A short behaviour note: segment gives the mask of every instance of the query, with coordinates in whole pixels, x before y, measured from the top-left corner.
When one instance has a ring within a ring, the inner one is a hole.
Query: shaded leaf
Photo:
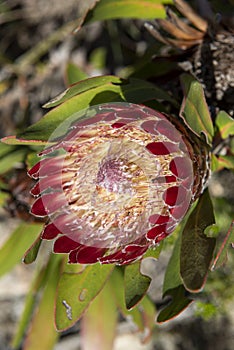
[[[0,142],[0,158],[4,157],[5,156],[9,153],[11,153],[11,152],[16,150],[16,147],[14,146],[7,145],[1,142],[1,139]]]
[[[16,264],[20,262],[25,252],[28,248],[35,240],[41,231],[42,229],[42,225],[33,223],[33,224],[22,223],[18,227],[11,235],[9,239],[4,243],[0,250],[0,277],[6,273],[13,268]]]
[[[222,138],[223,139],[224,139],[232,135],[233,137],[234,133],[234,119],[230,116],[224,111],[220,111],[217,116],[215,122],[220,134]]]
[[[140,18],[147,19],[164,18],[166,15],[165,9],[162,3],[172,3],[172,1],[154,0],[101,0],[96,6],[88,15],[86,19],[86,23],[90,23],[96,21],[111,19],[124,18]]]
[[[26,264],[30,264],[36,260],[41,244],[42,241],[40,237],[42,235],[40,234],[36,240],[34,242],[30,248],[28,249],[23,258],[23,262]]]
[[[213,208],[209,195],[208,190],[206,190],[199,199],[195,209],[193,210],[186,223],[183,231],[181,244],[180,271],[182,279],[186,289],[193,292],[198,292],[203,288],[212,259],[216,241],[216,239],[211,237],[207,237],[204,232],[207,227],[215,223]]]
[[[115,302],[113,299],[112,289],[108,282],[90,305],[81,322],[82,349],[85,350],[97,349],[108,350],[112,349],[116,331],[117,321],[117,310]]]
[[[151,280],[151,278],[140,273],[140,266],[141,262],[136,262],[125,267],[124,277],[125,295],[125,301],[127,309],[130,309],[140,302],[141,299],[143,298],[147,291],[149,287]]]
[[[124,102],[141,103],[153,99],[166,99],[171,100],[170,96],[150,83],[135,79],[131,79],[128,81],[124,81],[116,77],[98,77],[88,79],[75,85],[68,91],[66,96],[60,97],[58,101],[50,102],[49,107],[63,101],[65,102],[47,113],[40,121],[26,129],[24,132],[17,136],[22,139],[39,140],[48,140],[55,129],[63,122],[69,118],[69,123],[71,123],[71,116],[77,121],[79,111],[80,113],[79,118],[84,117],[84,109],[96,105],[113,101],[116,102]],[[57,137],[62,136],[64,132],[64,128],[61,127],[60,134],[58,130],[56,134]],[[98,84],[101,86],[96,86],[92,88],[92,84]],[[104,84],[99,78],[104,79]]]
[[[172,319],[182,312],[183,311],[190,305],[193,300],[189,299],[186,295],[186,291],[183,285],[179,285],[173,289],[167,291],[167,294],[171,296],[172,300],[169,305],[162,309],[157,318],[157,323],[162,323]]]
[[[206,136],[206,141],[210,146],[212,143],[212,138],[214,133],[213,126],[208,107],[205,98],[203,89],[201,84],[194,78],[190,75],[184,73],[181,77],[182,86],[184,91],[184,97],[181,108],[180,115],[184,120],[188,127],[196,134],[200,137],[202,133]]]
[[[82,272],[74,274],[72,273],[63,273],[59,282],[56,301],[56,311],[55,316],[56,326],[59,331],[66,329],[70,327],[77,322],[91,302],[98,294],[100,292],[114,267],[113,265],[101,265],[97,263],[97,264],[87,266]]]
[[[149,299],[147,295],[142,299],[140,303],[130,310],[126,308],[125,300],[124,285],[124,276],[122,268],[116,267],[113,272],[110,278],[110,284],[115,301],[122,315],[129,319],[133,321],[137,327],[138,331],[141,332],[143,339],[141,340],[147,340],[148,336],[150,336],[152,330],[155,324],[155,307],[151,300]]]
[[[32,321],[24,346],[24,350],[51,350],[56,342],[58,337],[58,334],[55,329],[53,320],[54,318],[54,303],[58,281],[60,276],[61,266],[62,261],[61,256],[56,255],[52,254],[50,262],[48,266],[47,277],[46,285],[41,299],[39,303],[37,311]]]
[[[150,258],[158,259],[162,250],[164,241],[162,241],[155,247],[153,247],[149,248],[143,256],[143,259]]]
[[[78,66],[71,62],[68,62],[67,67],[66,65],[65,77],[66,85],[71,85],[89,77],[87,75],[82,69],[81,70]]]
[[[215,258],[211,267],[212,271],[213,270],[223,265],[227,260],[227,252],[228,250],[234,242],[234,221],[233,221],[221,245]]]

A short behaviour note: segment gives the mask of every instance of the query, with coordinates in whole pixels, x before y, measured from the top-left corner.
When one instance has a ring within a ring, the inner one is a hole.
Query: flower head
[[[154,246],[171,233],[181,220],[203,185],[205,174],[197,176],[194,164],[194,158],[199,163],[192,153],[191,143],[171,122],[165,115],[142,105],[119,103],[113,103],[93,107],[91,117],[84,117],[72,122],[64,136],[40,153],[44,158],[29,171],[29,176],[39,180],[30,192],[37,198],[31,209],[32,214],[43,217],[48,217],[49,221],[45,226],[41,238],[48,240],[55,239],[53,250],[57,253],[69,253],[69,263],[96,263],[94,262],[125,264],[140,258],[150,246]]]

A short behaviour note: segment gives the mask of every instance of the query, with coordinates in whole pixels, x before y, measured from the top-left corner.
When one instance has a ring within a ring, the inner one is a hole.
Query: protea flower
[[[171,122],[172,118],[142,105],[119,103],[113,103],[92,107],[95,114],[91,118],[84,117],[72,123],[65,136],[40,153],[44,158],[29,171],[29,175],[38,181],[30,192],[37,198],[31,209],[33,215],[49,218],[40,238],[47,240],[55,239],[53,249],[54,253],[69,253],[69,263],[107,263],[126,264],[142,257],[148,248],[156,245],[173,231],[184,216],[191,204],[201,192],[207,179],[206,165],[208,157],[206,150],[193,141],[184,127],[180,130]]]

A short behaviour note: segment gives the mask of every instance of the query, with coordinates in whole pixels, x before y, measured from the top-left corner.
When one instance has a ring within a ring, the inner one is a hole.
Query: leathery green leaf
[[[147,19],[164,18],[166,15],[165,9],[162,3],[172,3],[172,1],[154,0],[101,0],[95,7],[88,15],[85,22],[88,23],[96,21],[111,19],[124,18],[140,18]]]
[[[15,265],[21,261],[23,256],[25,252],[32,244],[40,233],[42,229],[42,225],[34,223],[33,224],[21,223],[11,235],[8,240],[4,243],[0,250],[0,277],[12,269]]]
[[[185,225],[182,236],[180,260],[180,272],[186,289],[193,292],[198,292],[203,288],[211,263],[216,242],[216,239],[211,237],[207,237],[204,232],[206,228],[214,224],[215,222],[212,203],[207,189],[199,199],[195,208],[192,212]]]
[[[215,123],[222,138],[223,139],[227,138],[229,136],[234,135],[234,119],[230,116],[224,111],[220,111],[217,116],[216,119]]]
[[[130,309],[140,302],[146,293],[149,287],[151,280],[151,278],[140,273],[140,262],[136,262],[125,267],[124,279],[125,291],[125,301],[127,309]]]
[[[41,244],[42,241],[40,235],[38,237],[31,246],[26,252],[23,258],[23,262],[26,264],[30,264],[36,260]]]
[[[169,303],[161,310],[157,318],[157,322],[160,323],[165,322],[175,317],[183,311],[192,301],[191,299],[187,298],[186,293],[180,274],[180,261],[181,243],[181,239],[183,227],[181,227],[176,241],[173,249],[172,254],[168,263],[164,278],[163,289],[163,297],[170,297]]]
[[[58,334],[55,329],[53,319],[54,321],[54,303],[58,281],[61,272],[62,258],[61,256],[52,254],[50,262],[48,266],[48,273],[45,288],[43,292],[42,297],[39,303],[38,308],[34,316],[24,344],[24,350],[51,350],[56,342],[58,337]]]
[[[68,86],[69,85],[74,84],[78,82],[87,78],[88,78],[87,74],[83,71],[78,66],[71,62],[68,62],[67,66],[66,67],[65,80]]]
[[[61,98],[49,105],[50,106],[63,102],[63,103],[47,113],[44,117],[35,124],[26,129],[23,133],[17,135],[18,138],[26,140],[40,140],[44,141],[49,139],[54,130],[63,122],[69,118],[69,123],[71,123],[71,119],[77,120],[84,117],[83,111],[92,106],[109,102],[125,102],[140,103],[154,99],[171,100],[170,96],[150,83],[137,79],[122,80],[116,77],[111,77],[112,81],[105,81],[97,86],[90,88],[91,81],[98,78],[90,78],[70,88],[75,90],[70,91],[69,99],[67,95]],[[62,136],[64,131],[63,127],[60,135],[58,130],[56,137]],[[103,80],[106,77],[102,77]]]
[[[67,329],[77,322],[89,305],[92,300],[97,296],[103,287],[114,267],[113,265],[101,265],[97,262],[96,264],[88,266],[81,272],[76,274],[70,273],[63,273],[59,282],[56,301],[56,308],[55,319],[57,330],[60,331]]]
[[[212,140],[214,133],[213,125],[205,98],[203,89],[201,84],[194,78],[190,75],[184,73],[181,78],[182,85],[184,92],[184,97],[180,111],[180,115],[184,120],[188,127],[196,134],[200,137],[202,133],[205,135],[206,141],[210,146],[212,144]]]
[[[172,297],[172,301],[166,307],[162,309],[157,318],[157,323],[162,323],[172,319],[182,312],[183,311],[194,301],[186,297],[186,291],[183,285],[179,285],[173,289],[170,290],[166,293]]]
[[[115,336],[117,323],[117,307],[115,301],[113,297],[112,290],[110,284],[107,282],[105,286],[93,301],[90,305],[81,322],[81,329],[82,345],[83,349],[96,349],[109,350],[113,348],[113,344]]]
[[[27,151],[26,150],[26,149],[21,148],[23,149],[17,149],[7,154],[3,157],[0,160],[0,174],[3,174],[12,169],[18,164],[23,162],[24,159]]]

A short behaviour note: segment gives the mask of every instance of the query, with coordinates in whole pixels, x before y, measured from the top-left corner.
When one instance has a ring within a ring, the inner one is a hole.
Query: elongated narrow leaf
[[[54,318],[54,303],[58,281],[60,276],[61,266],[62,261],[61,256],[51,255],[51,259],[50,263],[48,267],[48,274],[45,288],[37,310],[31,324],[24,346],[24,350],[51,350],[56,342],[58,337],[58,334],[55,329],[53,320]]]
[[[98,77],[94,77],[83,80],[77,83],[76,83],[54,98],[50,101],[46,103],[43,107],[48,108],[49,108],[57,106],[62,103],[75,96],[85,92],[107,84],[120,84],[124,81],[120,78],[115,76],[96,76]]]
[[[40,140],[48,140],[55,129],[63,122],[72,116],[77,120],[78,113],[91,106],[92,106],[113,101],[118,102],[124,102],[140,103],[154,99],[159,99],[170,100],[170,96],[152,84],[138,79],[131,79],[127,82],[115,77],[108,77],[109,81],[106,81],[107,77],[101,77],[105,80],[102,84],[100,79],[97,87],[97,77],[95,78],[88,79],[74,86],[74,90],[69,90],[69,98],[67,96],[60,97],[55,103],[55,101],[51,104],[49,106],[59,103],[64,102],[46,114],[40,121],[26,129],[25,131],[17,136],[21,139]],[[56,137],[61,136],[65,128],[61,128],[61,135],[57,131]],[[85,117],[80,113],[79,118]],[[92,88],[93,81],[92,79],[96,81]]]
[[[113,344],[115,336],[117,323],[117,309],[110,284],[107,283],[97,297],[93,301],[90,305],[87,311],[82,319],[81,327],[82,347],[83,350],[89,350],[96,349],[109,350],[113,348]]]
[[[211,263],[216,242],[216,239],[211,237],[207,237],[204,232],[206,228],[215,223],[213,208],[207,189],[200,198],[195,208],[188,219],[184,228],[182,236],[180,264],[180,270],[182,279],[187,290],[194,292],[198,292],[203,288]]]
[[[15,137],[17,136],[8,136],[3,138],[2,137],[1,142],[2,142],[9,145],[29,145],[42,146],[47,144],[47,142],[45,141],[38,140],[34,140],[26,139],[28,140],[17,138]]]
[[[193,132],[199,136],[202,134],[204,134],[206,138],[206,142],[210,145],[212,144],[212,138],[214,133],[213,126],[208,107],[204,96],[204,92],[201,84],[190,75],[184,74],[181,79],[184,92],[184,97],[180,111],[180,115],[188,126]]]
[[[32,316],[36,302],[37,301],[35,297],[41,288],[44,284],[45,277],[47,270],[46,272],[46,267],[43,267],[43,268],[37,271],[26,296],[26,298],[24,302],[24,308],[20,319],[17,325],[17,330],[12,341],[12,346],[15,350],[15,348],[19,348],[26,333],[29,323],[32,318]]]
[[[212,171],[219,171],[225,168],[228,169],[234,169],[234,156],[225,156],[219,155],[221,156],[212,155]]]
[[[222,243],[214,260],[211,269],[213,270],[223,265],[227,260],[227,252],[228,250],[234,242],[234,221],[233,221]]]
[[[147,276],[141,274],[140,269],[140,262],[136,262],[125,267],[124,281],[125,287],[125,301],[127,309],[130,309],[140,302],[141,299],[143,298],[147,291],[149,287],[151,280],[151,278]]]
[[[114,267],[113,265],[102,265],[98,264],[91,265],[85,268],[85,270],[77,274],[67,273],[63,273],[60,279],[57,293],[56,308],[55,321],[56,319],[56,326],[59,331],[66,329],[70,327],[77,322],[91,302],[98,294],[100,292]]]
[[[91,13],[89,13],[86,19],[86,23],[97,21],[110,19],[125,18],[140,18],[147,19],[164,18],[166,15],[165,9],[162,3],[172,3],[172,1],[154,0],[101,0],[96,6]]]
[[[42,224],[34,224],[36,223],[31,224],[21,223],[18,227],[11,235],[10,237],[0,249],[0,277],[6,273],[14,267],[18,263],[21,261],[25,252],[32,244],[40,233],[42,229]]]
[[[215,122],[217,127],[220,134],[223,139],[227,138],[229,136],[234,135],[234,119],[230,116],[224,111],[220,111],[217,116]]]

